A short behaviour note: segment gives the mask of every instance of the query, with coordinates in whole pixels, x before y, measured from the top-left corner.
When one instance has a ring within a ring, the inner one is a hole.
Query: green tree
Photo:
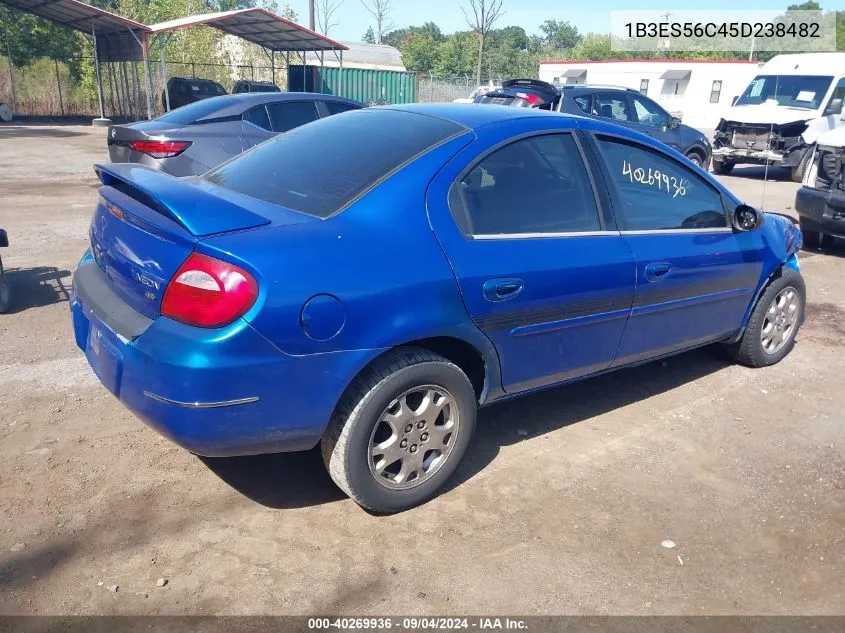
[[[0,5],[0,20],[5,28],[13,64],[19,67],[24,67],[40,57],[47,57],[61,61],[68,62],[73,74],[79,75],[79,57],[86,54],[86,42],[80,33],[30,14],[25,13]],[[5,56],[7,52],[4,41],[0,54]]]
[[[372,44],[376,43],[374,31],[372,27],[367,27],[369,28],[361,40],[365,43]]]
[[[438,46],[434,72],[440,75],[466,75],[475,73],[477,58],[477,39],[474,33],[467,31],[455,33]]]
[[[583,36],[579,33],[578,29],[567,21],[560,21],[553,19],[547,19],[540,27],[545,45],[554,50],[567,50],[572,49],[576,46],[583,40]]]
[[[588,33],[583,38],[569,53],[569,57],[574,60],[599,60],[610,59],[614,56],[611,50],[611,39],[609,35],[596,33]]]

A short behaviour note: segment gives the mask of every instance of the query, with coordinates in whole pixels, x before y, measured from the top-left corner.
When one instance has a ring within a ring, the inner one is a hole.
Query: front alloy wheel
[[[798,330],[803,320],[806,293],[804,281],[800,273],[788,267],[783,267],[780,272],[780,276],[772,280],[758,299],[740,340],[727,348],[732,357],[739,362],[750,367],[761,367],[775,364],[785,357],[793,348]]]

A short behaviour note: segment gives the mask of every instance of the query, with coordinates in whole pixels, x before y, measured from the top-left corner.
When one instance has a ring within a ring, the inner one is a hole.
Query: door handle
[[[514,278],[506,278],[504,279],[491,279],[484,283],[483,288],[484,297],[489,301],[494,302],[499,302],[509,300],[514,298],[521,294],[524,289],[524,284],[523,280]]]
[[[660,281],[668,276],[672,269],[671,264],[664,262],[656,262],[646,265],[644,275],[647,280],[651,282],[656,282]]]

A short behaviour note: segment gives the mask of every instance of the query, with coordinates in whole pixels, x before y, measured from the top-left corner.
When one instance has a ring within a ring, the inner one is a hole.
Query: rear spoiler
[[[258,227],[269,223],[269,219],[248,210],[195,184],[191,180],[175,177],[140,164],[122,163],[121,164],[95,165],[95,171],[103,185],[114,188],[173,220],[194,236],[200,237],[221,233]]]

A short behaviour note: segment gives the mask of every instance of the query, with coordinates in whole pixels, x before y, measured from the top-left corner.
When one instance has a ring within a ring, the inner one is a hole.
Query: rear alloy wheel
[[[362,507],[381,513],[398,512],[430,499],[454,472],[466,449],[474,428],[477,407],[475,393],[469,379],[459,367],[437,354],[418,348],[400,348],[379,359],[354,381],[340,403],[322,441],[322,454],[329,473],[337,485]]]
[[[699,153],[695,151],[691,151],[685,156],[693,163],[699,167],[703,167],[704,163],[703,159]]]
[[[730,174],[734,167],[735,163],[725,160],[718,160],[714,158],[711,161],[712,169],[713,173],[720,175],[726,175]]]
[[[783,268],[780,277],[772,281],[757,301],[742,337],[739,341],[728,348],[735,360],[750,367],[761,367],[775,364],[785,357],[793,348],[796,335],[803,319],[806,293],[804,282],[800,274],[790,268]]]
[[[11,305],[11,290],[8,278],[5,274],[0,273],[0,313],[4,313],[8,311]]]

